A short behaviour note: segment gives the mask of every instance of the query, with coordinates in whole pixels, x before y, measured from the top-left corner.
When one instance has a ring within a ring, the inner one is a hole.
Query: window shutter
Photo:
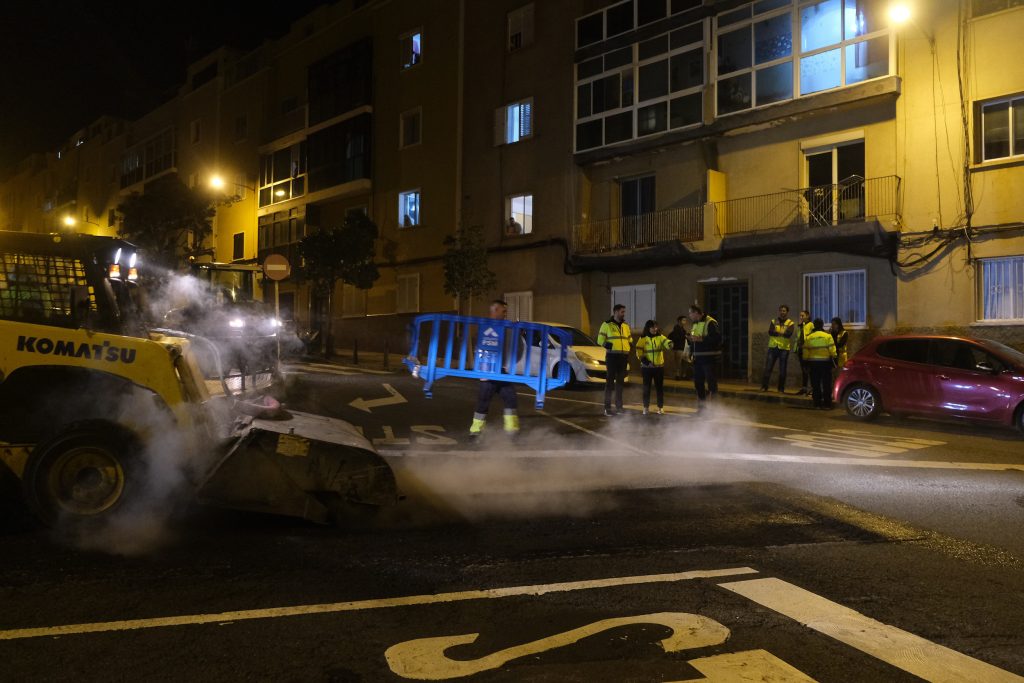
[[[521,47],[527,46],[533,43],[534,21],[534,6],[532,3],[521,9]]]
[[[505,117],[506,107],[500,107],[495,110],[494,117],[494,145],[499,146],[505,143]]]
[[[529,137],[533,135],[532,122],[532,98],[521,103],[520,113],[521,117],[520,126],[520,137]]]

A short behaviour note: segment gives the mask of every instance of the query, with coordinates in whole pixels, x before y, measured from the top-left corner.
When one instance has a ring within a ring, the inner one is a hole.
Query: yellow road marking
[[[483,599],[490,599],[521,596],[536,596],[554,593],[657,583],[668,583],[687,580],[724,577],[758,573],[754,569],[747,567],[712,570],[697,570],[675,573],[633,576],[477,590],[320,604],[163,617],[77,624],[47,627],[0,630],[0,641],[33,638],[134,630],[206,624],[219,624],[250,620],[336,613],[386,608],[438,604]]]

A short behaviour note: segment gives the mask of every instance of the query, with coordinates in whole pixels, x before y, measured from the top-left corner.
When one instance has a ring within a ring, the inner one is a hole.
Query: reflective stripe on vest
[[[803,358],[807,360],[830,360],[836,356],[835,344],[831,334],[821,331],[814,331],[804,339]]]
[[[794,324],[792,320],[787,318],[785,322],[780,324],[777,318],[770,322],[777,336],[769,336],[769,348],[778,348],[784,350],[790,350],[792,345],[792,335],[789,337],[783,336],[787,330],[791,330]]]
[[[628,353],[631,347],[631,333],[628,324],[624,322],[620,324],[608,321],[605,321],[601,326],[598,337],[598,343],[603,346],[605,342],[609,342],[613,345],[609,352]]]
[[[658,335],[654,337],[648,337],[644,336],[640,337],[637,343],[637,356],[642,359],[645,358],[650,361],[653,366],[659,367],[664,365],[664,351],[673,348],[673,342],[662,335]]]

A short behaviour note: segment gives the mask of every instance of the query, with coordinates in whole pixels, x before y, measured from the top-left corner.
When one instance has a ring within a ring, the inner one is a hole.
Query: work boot
[[[485,417],[475,413],[469,432],[470,439],[476,439],[481,436],[485,425]]]
[[[649,414],[649,409],[646,407],[644,407],[642,413],[645,417],[646,416]]]
[[[606,417],[611,417],[615,415],[615,413],[610,409],[606,408],[605,410],[604,408],[603,415]]]
[[[663,415],[665,414],[664,409],[665,408],[659,407],[657,411],[658,415]]]
[[[519,419],[517,414],[513,411],[506,411],[504,415],[504,431],[508,434],[516,434],[519,430]]]

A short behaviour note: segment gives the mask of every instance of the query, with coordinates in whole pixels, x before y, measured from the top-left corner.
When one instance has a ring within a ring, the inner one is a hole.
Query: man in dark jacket
[[[688,373],[687,369],[688,363],[686,356],[687,352],[686,345],[686,330],[684,324],[685,316],[679,315],[671,331],[668,335],[668,339],[672,342],[673,346],[670,352],[674,362],[674,375],[676,380],[683,379]]]
[[[718,323],[715,319],[704,313],[700,307],[695,304],[689,308],[689,317],[692,323],[687,339],[691,346],[691,352],[694,363],[694,383],[698,398],[698,411],[704,408],[707,397],[717,394],[718,387],[715,375],[715,366],[721,355],[722,339]]]

